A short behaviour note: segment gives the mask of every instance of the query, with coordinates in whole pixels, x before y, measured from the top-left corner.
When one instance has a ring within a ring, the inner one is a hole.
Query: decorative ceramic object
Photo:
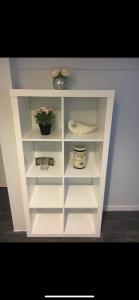
[[[68,128],[73,134],[80,135],[86,134],[92,132],[97,128],[96,125],[92,124],[88,124],[83,122],[79,122],[81,121],[77,122],[72,120],[69,120],[68,123]]]
[[[87,159],[87,151],[86,146],[82,145],[78,145],[73,148],[74,149],[73,162],[73,167],[78,169],[82,169],[86,167]]]
[[[66,88],[66,83],[67,81],[65,77],[59,76],[60,77],[53,78],[53,84],[54,88],[58,90],[62,90]]]
[[[51,129],[52,125],[50,124],[45,125],[41,124],[39,124],[40,131],[42,135],[49,135],[51,133]]]
[[[62,90],[66,88],[68,79],[69,79],[70,75],[70,71],[68,67],[61,67],[59,68],[51,68],[50,71],[50,76],[52,77],[53,81],[53,87],[58,90]]]

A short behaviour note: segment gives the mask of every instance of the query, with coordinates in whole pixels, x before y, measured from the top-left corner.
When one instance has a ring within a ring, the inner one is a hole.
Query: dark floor
[[[0,242],[90,242],[130,242],[139,242],[139,211],[133,212],[104,212],[103,215],[102,228],[101,237],[97,239],[95,238],[27,238],[25,233],[21,232],[15,233],[13,230],[12,221],[9,203],[7,189],[5,188],[0,188]]]

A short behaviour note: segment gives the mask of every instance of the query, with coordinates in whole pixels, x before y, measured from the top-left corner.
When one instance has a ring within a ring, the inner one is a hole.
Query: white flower
[[[46,107],[41,107],[40,109],[41,111],[45,111],[46,109]]]
[[[59,68],[51,68],[50,70],[50,74],[52,78],[53,78],[57,77],[60,71]]]
[[[44,107],[41,107],[40,110],[42,112],[46,112],[44,113],[49,114],[50,111],[52,111],[54,110],[50,107],[46,107],[48,106]]]
[[[47,115],[49,113],[49,109],[46,108],[44,111]]]
[[[70,76],[70,72],[69,68],[65,67],[62,67],[60,71],[61,75],[65,77],[69,77]]]

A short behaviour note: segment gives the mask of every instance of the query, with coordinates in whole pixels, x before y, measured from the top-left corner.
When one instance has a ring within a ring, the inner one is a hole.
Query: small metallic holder
[[[49,158],[43,158],[41,159],[40,168],[42,170],[47,170],[49,167]]]
[[[54,158],[49,157],[49,164],[50,166],[54,166],[55,165],[55,161]]]
[[[55,165],[55,161],[54,158],[50,157],[39,157],[35,158],[36,167],[37,166],[41,166],[39,167],[43,170],[47,170],[49,167],[50,166],[54,166]]]

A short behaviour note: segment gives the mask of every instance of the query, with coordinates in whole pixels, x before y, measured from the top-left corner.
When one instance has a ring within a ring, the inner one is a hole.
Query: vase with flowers
[[[39,125],[41,134],[44,135],[49,135],[51,132],[51,128],[55,121],[56,117],[56,116],[52,108],[47,106],[43,107],[41,107],[34,116],[36,120],[36,123]]]
[[[54,88],[59,90],[64,89],[66,88],[68,79],[69,79],[70,75],[70,71],[68,67],[62,67],[60,68],[51,68],[50,70],[50,74],[53,80],[53,86]]]

